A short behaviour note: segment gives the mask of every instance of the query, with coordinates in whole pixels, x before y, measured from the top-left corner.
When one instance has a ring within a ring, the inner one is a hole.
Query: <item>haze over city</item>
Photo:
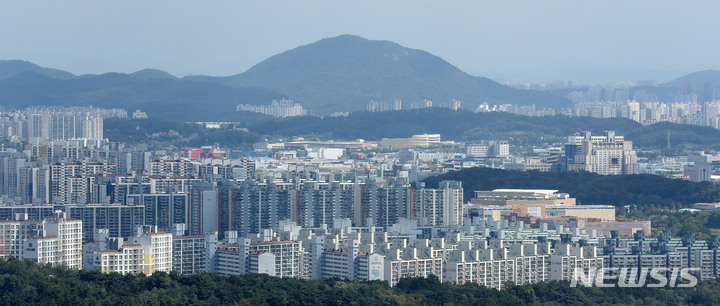
[[[621,81],[650,80],[664,82],[690,72],[720,68],[720,43],[710,38],[720,27],[716,14],[720,6],[717,1],[604,1],[592,2],[560,1],[545,2],[531,1],[488,2],[468,1],[365,1],[361,2],[337,1],[223,1],[212,4],[184,1],[90,3],[78,1],[46,2],[23,2],[5,2],[0,13],[0,33],[4,41],[0,48],[0,59],[22,59],[47,67],[62,69],[77,74],[96,74],[108,72],[132,72],[147,68],[157,68],[178,76],[201,74],[221,76],[240,73],[272,55],[325,38],[345,34],[352,34],[375,40],[389,40],[411,48],[425,50],[476,76],[485,76],[501,82],[529,81],[534,82],[570,81],[591,84]]]

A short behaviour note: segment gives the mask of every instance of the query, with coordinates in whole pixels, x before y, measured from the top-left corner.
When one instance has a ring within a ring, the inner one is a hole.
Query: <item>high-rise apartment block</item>
[[[82,244],[83,240],[82,221],[66,218],[64,213],[59,211],[54,213],[54,217],[43,220],[31,220],[27,218],[27,214],[17,214],[14,220],[8,220],[0,221],[0,256],[6,258],[29,259],[41,263],[56,265],[63,265],[72,269],[80,269],[82,265]]]
[[[109,273],[114,272],[122,274],[141,274],[150,275],[156,272],[169,272],[173,270],[173,239],[172,234],[163,232],[155,232],[156,228],[149,226],[145,226],[140,228],[137,236],[132,237],[127,241],[123,238],[113,238],[107,237],[106,241],[93,243],[87,247],[85,252],[86,256],[92,256],[94,260],[85,260],[86,268],[100,271],[104,273]]]
[[[276,117],[282,118],[296,116],[302,116],[307,115],[307,110],[303,108],[301,104],[295,102],[291,99],[281,99],[280,101],[272,100],[271,105],[260,105],[240,104],[236,106],[236,111],[246,111],[260,113]]]
[[[567,144],[565,145],[566,163],[566,169],[569,171],[586,171],[606,175],[639,174],[639,167],[636,153],[633,149],[632,142],[624,140],[624,136],[616,136],[614,131],[606,131],[604,136],[594,136],[589,132],[585,132],[583,136],[569,136]]]

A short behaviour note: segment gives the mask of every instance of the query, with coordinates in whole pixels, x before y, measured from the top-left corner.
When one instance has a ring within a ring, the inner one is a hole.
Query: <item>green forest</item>
[[[477,305],[481,304],[500,305],[540,304],[547,305],[573,304],[586,305],[620,304],[627,305],[642,305],[691,304],[718,305],[720,301],[720,284],[716,281],[705,281],[692,288],[624,288],[570,287],[569,283],[556,281],[525,285],[508,284],[507,289],[499,290],[483,287],[476,284],[454,285],[439,282],[438,277],[402,279],[396,287],[389,288],[386,282],[345,281],[336,279],[306,280],[255,275],[223,276],[207,273],[187,276],[159,272],[150,276],[138,275],[103,274],[97,271],[79,271],[11,259],[7,261],[0,261],[0,304],[5,305],[170,305]]]
[[[648,235],[654,235],[663,231],[669,231],[674,237],[683,237],[689,234],[693,234],[698,240],[709,240],[711,236],[720,234],[720,213],[716,212],[707,212],[703,211],[699,212],[679,211],[660,209],[653,207],[642,206],[638,207],[634,206],[626,208],[617,208],[616,218],[620,219],[647,220],[652,221],[652,233]]]
[[[603,175],[587,172],[557,172],[519,171],[488,168],[469,168],[432,177],[425,179],[426,186],[430,188],[437,188],[439,182],[447,180],[461,181],[463,186],[465,199],[469,200],[473,197],[476,190],[491,190],[501,188],[530,189],[550,189],[569,194],[577,199],[578,204],[601,204],[619,206],[634,205],[658,208],[672,209],[688,207],[695,203],[720,201],[720,185],[710,182],[695,182],[665,178],[661,176],[647,174],[633,175]]]
[[[152,141],[170,143],[180,147],[185,146],[191,146],[195,147],[218,144],[224,147],[233,147],[255,143],[263,140],[260,135],[242,130],[222,129],[210,129],[204,128],[197,124],[161,119],[132,119],[128,120],[114,119],[104,120],[104,135],[111,141],[116,141],[134,143]]]

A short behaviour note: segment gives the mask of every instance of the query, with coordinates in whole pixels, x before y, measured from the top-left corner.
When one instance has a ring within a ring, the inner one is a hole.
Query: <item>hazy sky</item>
[[[24,59],[45,67],[58,68],[77,74],[113,72],[132,72],[146,68],[162,69],[178,76],[194,74],[225,75],[240,73],[270,56],[323,38],[346,34],[358,35],[369,39],[390,40],[407,47],[425,50],[442,58],[470,74],[490,77],[502,82],[524,77],[530,81],[549,81],[602,82],[645,79],[664,81],[686,73],[708,69],[720,69],[720,1],[607,1],[536,1],[389,1],[236,1],[18,1],[0,0],[0,59]]]

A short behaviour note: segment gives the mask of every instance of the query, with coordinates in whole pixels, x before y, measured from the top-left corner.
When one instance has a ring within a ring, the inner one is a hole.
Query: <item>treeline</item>
[[[694,234],[697,240],[709,240],[711,236],[718,234],[720,229],[720,212],[707,212],[705,211],[697,212],[665,210],[650,206],[627,207],[629,209],[617,209],[617,213],[616,217],[620,219],[647,220],[652,221],[652,226],[653,234],[668,230],[674,237],[683,237],[689,234]]]
[[[131,119],[129,120],[117,119],[104,120],[104,135],[111,141],[118,141],[130,143],[134,143],[150,141],[165,142],[173,144],[180,147],[189,146],[199,146],[219,144],[224,147],[235,147],[241,145],[251,144],[263,140],[260,135],[240,130],[216,129],[206,129],[197,124],[161,119]]]
[[[698,304],[717,305],[720,301],[720,283],[713,281],[700,282],[695,288],[624,288],[570,287],[568,282],[548,282],[518,286],[508,284],[507,289],[499,291],[474,284],[456,285],[440,282],[437,277],[402,279],[396,287],[391,288],[384,282],[345,281],[336,279],[308,280],[272,277],[264,275],[222,276],[211,274],[181,276],[174,273],[156,273],[151,276],[137,275],[104,274],[96,271],[81,271],[38,265],[30,261],[8,260],[0,262],[0,304],[7,305],[35,304],[40,305],[214,305],[476,305],[480,304],[503,305],[538,304],[554,305],[567,304],[638,304],[656,305],[667,304]]]
[[[608,176],[587,172],[564,172],[516,171],[486,168],[471,168],[452,172],[424,179],[427,187],[436,188],[440,181],[451,180],[461,181],[464,189],[464,195],[467,200],[473,197],[476,190],[490,190],[502,188],[527,189],[547,189],[558,190],[576,198],[579,204],[606,204],[618,206],[633,205],[651,206],[657,208],[679,208],[686,207],[698,202],[720,202],[720,185],[710,182],[695,182],[665,178],[661,176],[647,174]]]
[[[596,118],[559,116],[531,117],[516,115],[508,113],[474,113],[467,111],[454,111],[443,108],[428,108],[415,110],[378,112],[355,112],[346,117],[294,117],[256,122],[248,126],[250,131],[263,135],[271,135],[281,137],[304,136],[314,136],[341,139],[354,139],[379,140],[384,137],[409,137],[414,134],[431,133],[440,133],[445,140],[467,141],[484,140],[509,140],[516,145],[541,145],[547,142],[564,142],[565,137],[577,132],[588,131],[599,134],[606,130],[614,130],[633,142],[635,146],[645,148],[665,148],[667,144],[667,135],[670,130],[671,145],[676,148],[720,148],[720,131],[709,127],[663,123],[645,126],[629,119],[615,118],[600,119]]]

